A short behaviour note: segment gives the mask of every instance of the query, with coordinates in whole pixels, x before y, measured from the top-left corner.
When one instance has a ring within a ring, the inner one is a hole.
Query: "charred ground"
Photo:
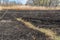
[[[34,30],[26,27],[26,25],[21,22],[17,21],[15,18],[21,18],[27,21],[32,23],[32,24],[35,25],[36,27],[38,27],[38,28],[45,28],[45,29],[49,29],[57,33],[57,37],[59,35],[60,36],[60,10],[7,10],[7,13],[6,10],[2,10],[2,11],[0,11],[0,17],[2,17],[0,20],[0,38],[2,40],[3,39],[3,40],[53,40],[49,38],[49,36],[47,36],[44,33],[38,31],[40,31]],[[4,14],[6,12],[6,14]],[[4,15],[4,16],[3,15]],[[3,17],[2,16],[3,16]]]

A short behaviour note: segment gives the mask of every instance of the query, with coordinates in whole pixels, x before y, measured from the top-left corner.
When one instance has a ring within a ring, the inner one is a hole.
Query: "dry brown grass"
[[[29,22],[26,21],[21,18],[17,18],[17,20],[22,22],[23,23],[29,28],[34,29],[32,30],[36,30],[40,32],[45,33],[45,35],[50,37],[51,39],[55,39],[56,37],[56,33],[55,33],[51,30],[43,28],[39,28],[33,25]]]
[[[26,6],[22,5],[24,6],[19,5],[21,6],[15,5],[13,6],[0,6],[0,10],[6,9],[10,9],[21,10],[60,10],[60,7],[44,7],[38,6],[40,7],[34,6]]]

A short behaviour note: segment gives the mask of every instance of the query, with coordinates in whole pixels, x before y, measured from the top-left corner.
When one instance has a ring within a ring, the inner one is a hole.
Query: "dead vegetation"
[[[21,18],[17,18],[17,21],[20,21],[25,24],[28,28],[39,31],[40,32],[45,33],[45,35],[50,37],[50,38],[54,40],[58,40],[59,38],[60,37],[56,36],[56,33],[51,30],[47,29],[41,28],[36,27],[29,22],[26,21]]]
[[[38,6],[40,7],[34,6],[28,6],[22,5],[24,6],[19,5],[21,6],[15,5],[11,6],[0,6],[0,10],[6,9],[10,9],[21,10],[60,10],[60,7],[44,7]]]
[[[17,21],[22,22],[25,26],[26,24],[26,27],[33,30],[37,30],[39,32],[43,33],[47,36],[49,36],[49,38],[55,40],[59,40],[60,38],[60,37],[56,36],[56,33],[49,29],[36,27],[36,26],[29,22],[24,20],[25,19],[20,18],[16,18]],[[33,36],[33,39],[35,40],[37,38]],[[19,29],[17,26],[15,27],[18,29]],[[20,30],[23,32],[24,32],[24,31]],[[12,9],[13,9],[13,8],[12,7]],[[23,9],[24,9],[24,8],[23,7]],[[26,32],[27,31],[25,31],[25,32]],[[19,34],[19,33],[18,32],[18,34]],[[25,35],[26,35],[26,34],[25,33]]]

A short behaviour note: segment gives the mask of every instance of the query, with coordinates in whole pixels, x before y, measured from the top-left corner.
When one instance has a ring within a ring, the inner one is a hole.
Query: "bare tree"
[[[33,6],[34,5],[33,0],[28,0],[26,3],[26,5],[32,5]]]

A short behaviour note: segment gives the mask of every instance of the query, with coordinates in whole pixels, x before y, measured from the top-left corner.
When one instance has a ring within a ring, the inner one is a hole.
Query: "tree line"
[[[59,6],[60,4],[60,0],[29,0],[25,3],[27,4],[23,4],[25,5],[38,6]],[[22,1],[16,3],[16,1],[3,0],[0,0],[0,5],[24,5],[20,2]],[[18,1],[19,0],[17,0],[17,1]]]
[[[60,4],[60,0],[28,0],[26,4],[27,5],[38,6],[59,6]]]

